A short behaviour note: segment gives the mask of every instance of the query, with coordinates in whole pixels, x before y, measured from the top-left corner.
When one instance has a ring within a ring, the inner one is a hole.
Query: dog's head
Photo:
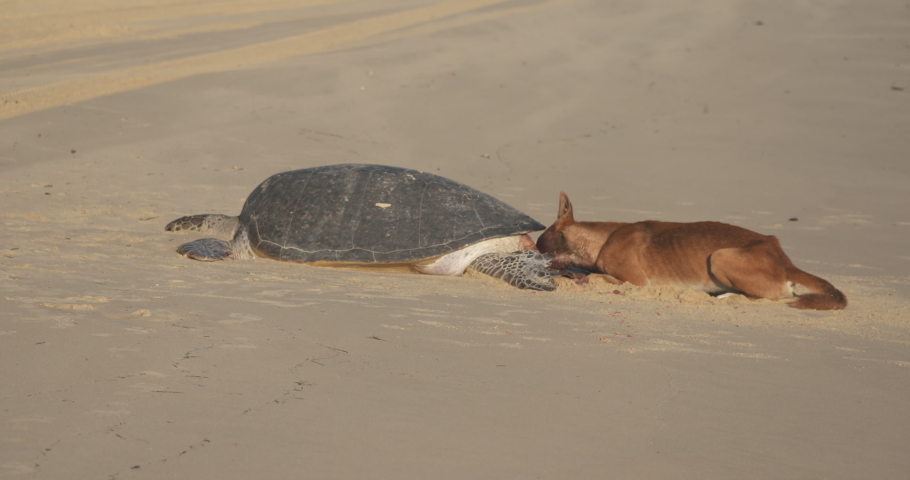
[[[544,253],[560,254],[561,253],[572,253],[572,248],[566,238],[566,228],[575,223],[572,204],[565,193],[560,193],[559,207],[556,221],[549,227],[544,232],[538,239],[537,244],[538,249]]]

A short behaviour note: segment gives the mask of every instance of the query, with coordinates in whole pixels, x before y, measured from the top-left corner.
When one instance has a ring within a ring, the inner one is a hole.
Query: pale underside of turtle
[[[200,261],[262,258],[338,267],[406,268],[422,273],[440,275],[461,275],[468,268],[505,280],[515,287],[537,290],[554,290],[553,278],[561,273],[548,268],[552,256],[539,253],[528,232],[544,229],[543,225],[496,198],[454,181],[435,175],[397,167],[349,164],[318,167],[279,173],[265,180],[249,195],[239,216],[212,214],[191,215],[170,222],[165,229],[171,232],[199,232],[214,236],[185,243],[177,248],[178,253]]]

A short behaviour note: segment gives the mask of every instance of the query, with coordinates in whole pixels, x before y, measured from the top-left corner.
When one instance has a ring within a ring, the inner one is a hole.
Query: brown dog
[[[538,239],[537,246],[541,252],[555,254],[551,268],[575,267],[599,273],[593,275],[615,284],[628,282],[634,285],[667,284],[689,287],[713,293],[722,292],[742,293],[749,297],[776,299],[793,295],[793,283],[807,287],[812,293],[799,296],[793,304],[796,308],[825,310],[846,308],[846,296],[827,281],[798,269],[783,251],[777,238],[760,234],[737,226],[716,222],[676,223],[655,221],[631,223],[603,222],[578,222],[574,220],[572,205],[565,193],[561,193],[558,218]]]

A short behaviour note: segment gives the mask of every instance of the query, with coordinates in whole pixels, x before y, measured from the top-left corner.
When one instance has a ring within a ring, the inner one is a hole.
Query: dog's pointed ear
[[[563,222],[574,222],[574,218],[573,209],[572,205],[567,195],[561,191],[557,219]]]

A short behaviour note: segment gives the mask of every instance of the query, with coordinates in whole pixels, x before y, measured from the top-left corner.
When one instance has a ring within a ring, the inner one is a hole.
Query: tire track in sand
[[[508,0],[450,0],[433,5],[359,20],[303,34],[216,52],[138,66],[122,68],[47,84],[27,87],[0,94],[0,121],[28,113],[158,84],[201,74],[240,69],[296,56],[322,52],[371,37],[506,2]]]

